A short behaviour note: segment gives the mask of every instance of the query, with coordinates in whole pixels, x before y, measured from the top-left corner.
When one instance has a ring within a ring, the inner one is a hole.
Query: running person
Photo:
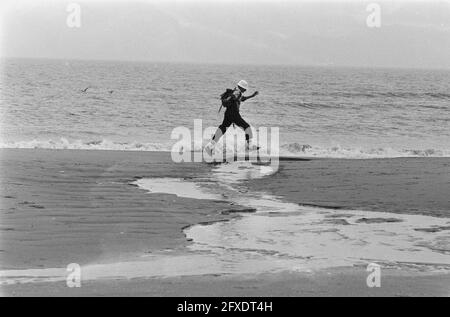
[[[223,121],[216,131],[211,141],[207,144],[205,148],[209,153],[211,155],[216,143],[225,133],[228,128],[232,123],[240,127],[245,131],[246,145],[246,150],[256,150],[259,148],[255,145],[252,145],[251,143],[253,135],[250,126],[241,116],[239,112],[241,102],[243,102],[258,95],[258,91],[255,91],[252,95],[248,96],[243,95],[248,89],[248,83],[244,80],[240,80],[237,85],[237,86],[227,98],[226,102],[228,105],[225,112]]]

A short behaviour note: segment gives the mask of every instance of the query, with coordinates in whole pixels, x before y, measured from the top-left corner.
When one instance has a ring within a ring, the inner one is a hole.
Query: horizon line
[[[393,67],[395,66],[367,65],[321,64],[282,63],[239,63],[212,61],[200,61],[178,60],[180,61],[139,59],[134,60],[128,59],[115,59],[85,58],[63,57],[40,57],[18,56],[0,56],[0,60],[8,59],[37,60],[69,61],[82,62],[95,62],[138,63],[171,64],[211,65],[224,66],[242,66],[275,67],[273,66],[282,67],[327,68],[350,68],[373,69],[386,69],[409,70],[423,70],[446,71],[450,71],[450,67],[437,68],[435,67],[419,67],[401,66]]]

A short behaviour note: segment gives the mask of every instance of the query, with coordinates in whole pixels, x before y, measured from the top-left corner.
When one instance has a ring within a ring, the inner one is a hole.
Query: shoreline
[[[351,148],[345,147],[334,147],[330,148],[317,146],[301,145],[297,143],[281,144],[281,152],[275,157],[280,161],[297,161],[320,160],[374,160],[397,159],[446,159],[450,158],[450,150],[446,148],[444,149],[417,149],[405,148],[396,150],[390,147],[374,149]],[[98,141],[94,141],[84,142],[79,139],[72,140],[72,142],[62,137],[59,141],[47,140],[35,140],[19,142],[0,143],[0,150],[34,150],[45,151],[49,150],[56,151],[95,151],[118,152],[127,152],[164,153],[169,154],[172,152],[167,144],[163,150],[159,144],[135,142],[128,143],[116,142],[105,139]],[[193,157],[195,153],[201,153],[202,149],[185,149],[191,154],[191,162],[195,162]],[[273,158],[274,156],[262,154],[261,159]],[[236,161],[236,154],[234,154],[234,161]],[[265,153],[264,148],[261,152]],[[301,148],[306,147],[306,150]]]

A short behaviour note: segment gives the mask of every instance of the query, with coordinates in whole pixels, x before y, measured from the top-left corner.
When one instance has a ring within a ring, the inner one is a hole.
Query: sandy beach
[[[233,192],[207,192],[215,180],[210,177],[213,166],[200,163],[172,163],[170,153],[158,152],[1,149],[1,217],[0,280],[3,294],[15,296],[57,295],[78,296],[104,295],[251,296],[427,296],[450,296],[449,231],[450,227],[448,198],[450,161],[446,158],[410,158],[365,160],[315,159],[304,161],[281,161],[279,171],[268,177],[233,179],[229,184],[236,187],[239,194],[234,196]],[[268,241],[264,234],[272,232],[265,217],[271,217],[273,226],[280,226],[292,235],[298,230],[304,234],[306,229],[299,227],[290,228],[300,221],[312,220],[302,226],[320,223],[320,234],[309,241],[308,235],[298,236],[310,249],[283,247],[283,240]],[[195,182],[206,183],[204,200],[145,190],[145,180],[176,179],[183,185],[174,192]],[[361,260],[366,249],[355,245],[348,249],[344,238],[338,241],[328,233],[346,234],[349,241],[369,236],[373,230],[391,235],[384,240],[372,239],[367,248],[374,248],[373,259]],[[354,256],[340,258],[331,265],[324,266],[317,248],[313,248],[314,242],[336,246],[352,251]],[[80,263],[84,273],[82,288],[71,289],[66,286],[66,266],[70,263]],[[381,288],[368,288],[366,266],[373,260],[381,264],[383,277]],[[276,215],[268,211],[257,211],[262,205],[266,208],[305,208],[291,214],[283,211]],[[227,265],[220,259],[230,254],[221,252],[235,252],[236,262]],[[263,232],[253,232],[250,225],[264,220]],[[252,266],[250,261],[262,259],[261,265]],[[310,258],[297,256],[301,252],[311,253]],[[236,251],[234,243],[241,244],[244,251]],[[220,175],[228,172],[226,163]],[[221,234],[219,241],[211,234]],[[260,241],[253,241],[252,232]],[[260,191],[266,196],[254,196]],[[235,197],[245,197],[243,202]]]

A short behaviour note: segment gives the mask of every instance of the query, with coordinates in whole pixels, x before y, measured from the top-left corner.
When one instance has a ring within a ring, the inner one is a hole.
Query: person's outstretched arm
[[[242,102],[254,97],[260,93],[257,91],[255,91],[252,95],[248,96],[243,96],[241,99]]]

